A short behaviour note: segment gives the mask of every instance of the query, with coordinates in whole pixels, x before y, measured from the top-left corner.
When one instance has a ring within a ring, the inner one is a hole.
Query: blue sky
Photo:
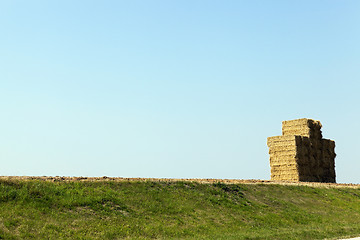
[[[360,183],[360,138],[360,93],[360,1],[349,1],[133,1],[9,1],[0,2],[0,141],[1,175],[41,175],[148,177],[270,179],[270,172],[268,151],[266,144],[267,136],[281,135],[281,121],[306,117],[320,120],[323,125],[323,136],[336,141],[336,160],[337,182]]]

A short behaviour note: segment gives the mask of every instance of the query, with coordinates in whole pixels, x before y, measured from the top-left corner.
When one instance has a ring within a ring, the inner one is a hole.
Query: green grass
[[[38,180],[0,180],[0,239],[321,239],[360,235],[360,189],[344,188],[318,188],[303,186],[290,186],[263,184],[256,185],[244,184],[225,185],[220,183],[212,184],[204,184],[189,182],[129,182],[95,181],[53,182]]]

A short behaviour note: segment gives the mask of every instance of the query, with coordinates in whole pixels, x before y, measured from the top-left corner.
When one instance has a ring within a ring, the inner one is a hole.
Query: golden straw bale
[[[303,118],[305,119],[300,119],[287,121],[283,121],[282,124],[282,135],[298,135],[307,137],[312,138],[320,139],[322,138],[321,127],[322,127],[320,122],[315,120],[309,119],[307,119]]]
[[[335,182],[335,165],[334,160],[336,156],[335,151],[335,142],[328,139],[322,139],[321,127],[322,127],[321,123],[315,120],[303,118],[304,119],[299,119],[282,122],[282,136],[276,136],[267,138],[267,144],[269,148],[271,173],[271,179],[274,180],[301,181],[316,181]]]
[[[275,137],[268,137],[267,140],[267,144],[270,148],[271,146],[294,145],[295,143],[296,136],[277,136]]]
[[[284,121],[282,122],[282,126],[288,126],[299,125],[303,125],[308,124],[309,119],[305,118],[303,118],[301,119],[290,120]]]

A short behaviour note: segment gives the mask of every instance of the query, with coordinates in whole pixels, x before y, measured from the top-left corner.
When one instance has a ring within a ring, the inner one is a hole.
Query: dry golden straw
[[[332,140],[322,138],[321,125],[320,121],[303,118],[304,119],[299,119],[282,122],[282,136],[269,137],[267,140],[267,144],[269,148],[271,172],[271,180],[280,181],[327,182],[332,183],[336,183],[335,174],[335,142]]]

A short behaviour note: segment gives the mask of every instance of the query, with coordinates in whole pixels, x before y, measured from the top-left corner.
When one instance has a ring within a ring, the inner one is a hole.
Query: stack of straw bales
[[[334,141],[322,138],[321,128],[322,126],[319,121],[304,118],[295,120],[283,121],[282,126],[282,136],[268,137],[267,142],[269,148],[271,172],[271,180],[294,181],[323,182],[335,182],[335,167],[334,160],[336,155],[335,152],[335,143]]]

